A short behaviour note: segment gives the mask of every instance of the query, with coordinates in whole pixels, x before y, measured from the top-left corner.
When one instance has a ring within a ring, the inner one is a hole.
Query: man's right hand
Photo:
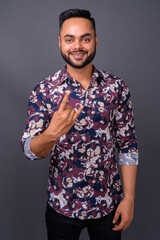
[[[83,106],[81,105],[77,111],[67,104],[68,101],[71,93],[69,90],[65,95],[58,110],[53,114],[52,118],[48,127],[43,133],[39,135],[34,137],[31,141],[30,146],[31,150],[36,156],[41,157],[46,157],[50,152],[53,147],[59,139],[62,136],[68,132],[74,124],[76,120],[82,111],[83,110]]]
[[[46,130],[46,134],[51,137],[54,141],[58,140],[60,137],[68,132],[74,124],[76,120],[82,111],[83,110],[83,106],[81,105],[77,111],[70,106],[67,106],[67,103],[69,99],[71,93],[69,90],[65,95],[58,110],[54,113],[49,126]]]

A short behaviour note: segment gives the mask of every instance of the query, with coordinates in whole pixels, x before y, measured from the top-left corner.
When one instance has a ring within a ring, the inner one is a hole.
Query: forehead
[[[78,17],[76,18],[70,18],[64,21],[64,22],[61,29],[60,35],[64,36],[65,35],[67,34],[80,36],[81,35],[85,34],[86,33],[90,33],[91,35],[94,34],[94,30],[92,26],[92,23],[87,19]]]

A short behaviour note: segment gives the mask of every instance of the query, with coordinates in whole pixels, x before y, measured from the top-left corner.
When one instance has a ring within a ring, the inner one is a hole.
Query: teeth
[[[80,55],[80,56],[84,54],[78,54],[76,53],[71,55]]]
[[[70,53],[73,55],[83,55],[85,53],[72,52],[74,53]]]

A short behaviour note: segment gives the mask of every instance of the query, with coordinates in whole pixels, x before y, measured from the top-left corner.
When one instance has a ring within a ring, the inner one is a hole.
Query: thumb
[[[120,216],[120,211],[119,213],[118,208],[116,211],[112,222],[113,222],[114,225],[118,220]]]

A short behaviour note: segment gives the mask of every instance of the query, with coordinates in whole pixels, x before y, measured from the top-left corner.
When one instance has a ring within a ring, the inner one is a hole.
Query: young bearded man
[[[48,192],[48,198],[46,214],[46,222],[49,240],[60,240],[64,239],[77,240],[83,228],[87,227],[88,232],[91,240],[121,240],[121,231],[126,229],[131,223],[133,216],[134,209],[135,189],[138,158],[137,142],[130,96],[129,89],[123,80],[107,72],[99,70],[92,65],[92,61],[95,56],[98,42],[96,33],[95,22],[91,17],[89,11],[77,9],[70,9],[60,14],[59,19],[60,26],[59,39],[59,45],[62,56],[67,65],[60,71],[39,82],[30,96],[27,122],[22,139],[22,146],[27,157],[32,160],[46,157],[49,153],[51,155],[49,169]],[[118,159],[122,176],[123,186],[123,192],[117,166],[117,162],[115,156],[115,145],[118,149]]]

